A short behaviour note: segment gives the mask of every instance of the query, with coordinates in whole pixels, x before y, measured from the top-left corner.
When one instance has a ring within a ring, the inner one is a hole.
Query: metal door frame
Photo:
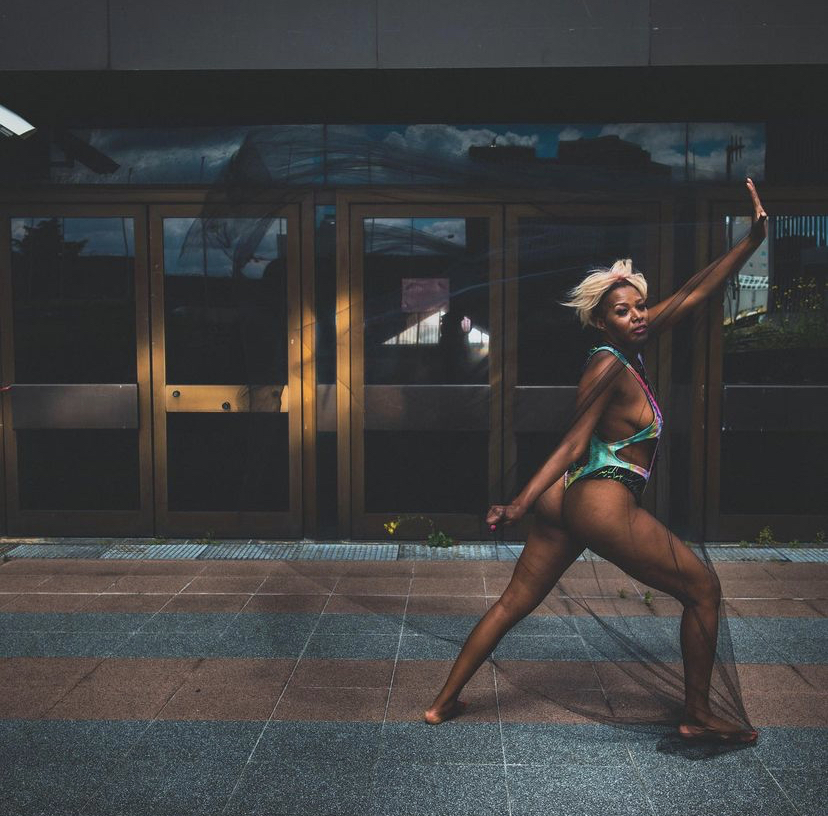
[[[517,395],[518,347],[517,323],[519,279],[519,220],[523,217],[573,218],[578,217],[640,218],[645,225],[646,259],[633,259],[644,268],[649,288],[649,299],[652,303],[669,292],[672,281],[672,206],[670,201],[653,199],[616,203],[607,200],[569,204],[543,202],[505,205],[505,246],[506,250],[505,295],[505,352],[503,372],[504,388],[504,465],[506,474],[516,475],[517,449],[515,425],[515,401],[509,395]],[[669,433],[659,442],[659,461],[652,478],[653,486],[645,493],[644,506],[665,523],[669,523],[670,447]],[[648,365],[662,404],[669,404],[671,389],[671,367],[672,333],[661,334],[648,354]],[[518,525],[503,530],[509,539],[524,540],[529,531],[530,518],[524,518]],[[547,386],[574,401],[576,386]],[[506,489],[508,497],[514,495],[522,487],[507,479]]]
[[[372,197],[363,193],[339,193],[337,197],[337,368],[338,510],[340,530],[343,537],[386,539],[387,535],[382,526],[395,513],[366,513],[365,508],[364,446],[363,271],[363,219],[373,217],[483,217],[489,219],[489,304],[491,327],[489,354],[489,433],[488,486],[489,500],[494,501],[498,495],[501,469],[501,444],[500,435],[502,396],[500,379],[496,375],[501,366],[502,308],[502,206],[476,202],[460,203],[455,199],[443,203],[424,203],[424,194],[414,195],[407,191],[410,202],[396,200],[392,203],[381,197],[373,203],[365,202]],[[429,514],[435,526],[458,538],[473,538],[479,535],[480,521],[474,514]],[[438,202],[441,196],[432,194],[431,201]]]
[[[2,392],[3,450],[0,454],[5,482],[5,528],[8,535],[115,535],[130,536],[147,535],[152,529],[152,456],[150,378],[148,265],[146,211],[142,205],[111,203],[58,203],[47,197],[44,204],[33,203],[28,195],[21,204],[4,203],[0,209],[0,328],[3,382],[14,383],[14,354],[10,219],[15,218],[50,218],[54,217],[83,218],[132,218],[134,226],[134,272],[139,470],[139,509],[135,511],[58,511],[22,510],[19,506],[16,439],[14,428],[11,391]]]
[[[203,206],[196,204],[150,204],[148,218],[151,265],[153,397],[155,468],[155,511],[156,529],[160,535],[191,536],[197,531],[210,530],[218,537],[239,535],[239,522],[256,538],[299,538],[303,531],[303,481],[305,460],[312,459],[314,449],[304,432],[303,416],[313,415],[314,405],[313,391],[303,379],[303,368],[313,350],[313,323],[307,324],[302,303],[303,277],[306,284],[312,286],[312,275],[302,274],[303,254],[300,249],[309,242],[302,232],[308,219],[299,204],[289,203],[267,211],[267,217],[287,218],[287,292],[288,352],[289,476],[289,510],[285,512],[249,511],[169,511],[167,494],[167,440],[166,423],[168,392],[176,386],[165,382],[163,219],[170,217],[198,218],[204,215]],[[235,400],[238,386],[204,386],[180,386],[193,392],[196,410],[205,400],[219,403]],[[242,205],[211,206],[210,214],[226,213],[227,217],[257,217],[263,214],[262,205]],[[314,376],[313,365],[304,369],[305,378]],[[312,263],[312,259],[304,252],[304,263]]]
[[[696,432],[699,449],[706,452],[705,460],[696,459],[693,476],[697,491],[704,494],[704,535],[708,540],[754,540],[760,526],[769,525],[780,540],[796,537],[806,541],[816,530],[828,528],[828,515],[770,514],[725,514],[720,511],[720,466],[721,462],[723,309],[722,296],[718,294],[711,297],[699,320],[705,320],[707,344],[696,346],[694,369],[700,372],[707,368],[706,433],[701,422]],[[711,189],[698,201],[699,220],[710,224],[709,231],[699,230],[703,235],[699,246],[701,263],[700,268],[724,252],[726,245],[725,216],[751,215],[750,203],[743,186]],[[771,215],[789,215],[828,214],[825,203],[828,199],[828,190],[821,188],[772,187],[763,185],[760,190],[763,202]]]

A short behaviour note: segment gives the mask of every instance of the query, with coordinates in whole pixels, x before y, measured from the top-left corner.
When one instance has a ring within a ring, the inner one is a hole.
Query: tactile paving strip
[[[57,543],[53,540],[30,542],[0,542],[3,558],[29,558],[130,559],[143,560],[166,559],[329,560],[380,560],[384,561],[407,560],[516,560],[524,547],[519,543],[503,543],[471,542],[447,548],[432,547],[416,543],[267,541],[263,540],[225,541],[182,540],[160,543],[154,539],[121,539],[117,540],[75,539],[65,543]],[[731,545],[709,544],[706,549],[711,561],[759,561],[828,562],[828,548],[804,547],[743,547]],[[603,560],[588,550],[580,556],[579,560]]]

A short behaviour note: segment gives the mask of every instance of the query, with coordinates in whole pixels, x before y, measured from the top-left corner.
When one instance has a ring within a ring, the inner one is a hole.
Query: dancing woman
[[[648,480],[663,419],[643,369],[640,352],[652,337],[669,328],[714,293],[746,262],[767,235],[767,217],[751,179],[746,180],[753,206],[752,229],[728,253],[695,275],[676,294],[648,309],[646,280],[625,260],[591,274],[572,290],[568,304],[575,309],[583,326],[592,325],[601,333],[603,342],[592,351],[578,387],[576,418],[560,444],[510,504],[491,506],[486,519],[492,529],[517,522],[531,507],[534,514],[527,540],[507,588],[470,633],[440,693],[424,716],[433,725],[460,714],[465,705],[458,697],[462,689],[509,629],[539,605],[586,546],[642,583],[674,596],[683,606],[680,634],[685,690],[684,713],[677,732],[685,739],[746,743],[755,741],[758,733],[714,714],[709,703],[710,685],[716,650],[721,592],[717,576],[687,546],[640,506],[641,494]]]

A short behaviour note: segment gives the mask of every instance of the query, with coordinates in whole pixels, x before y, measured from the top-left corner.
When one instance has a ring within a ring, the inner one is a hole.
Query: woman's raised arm
[[[562,440],[547,460],[509,505],[492,505],[485,521],[490,525],[504,524],[508,525],[517,521],[527,512],[542,493],[560,479],[569,466],[586,452],[592,432],[615,391],[617,376],[625,367],[614,355],[607,352],[598,352],[592,356],[579,384],[574,421]]]
[[[767,234],[767,215],[761,203],[753,181],[748,177],[746,184],[753,203],[752,225],[748,233],[725,254],[694,275],[674,294],[649,309],[649,319],[650,337],[671,327],[698,305],[720,288],[727,278],[738,271],[760,245]]]

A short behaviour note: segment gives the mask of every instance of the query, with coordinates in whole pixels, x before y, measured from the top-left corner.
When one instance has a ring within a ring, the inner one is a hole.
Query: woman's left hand
[[[761,242],[767,237],[767,221],[768,217],[759,198],[754,182],[750,178],[746,178],[746,185],[751,196],[753,207],[751,233],[752,237]]]

